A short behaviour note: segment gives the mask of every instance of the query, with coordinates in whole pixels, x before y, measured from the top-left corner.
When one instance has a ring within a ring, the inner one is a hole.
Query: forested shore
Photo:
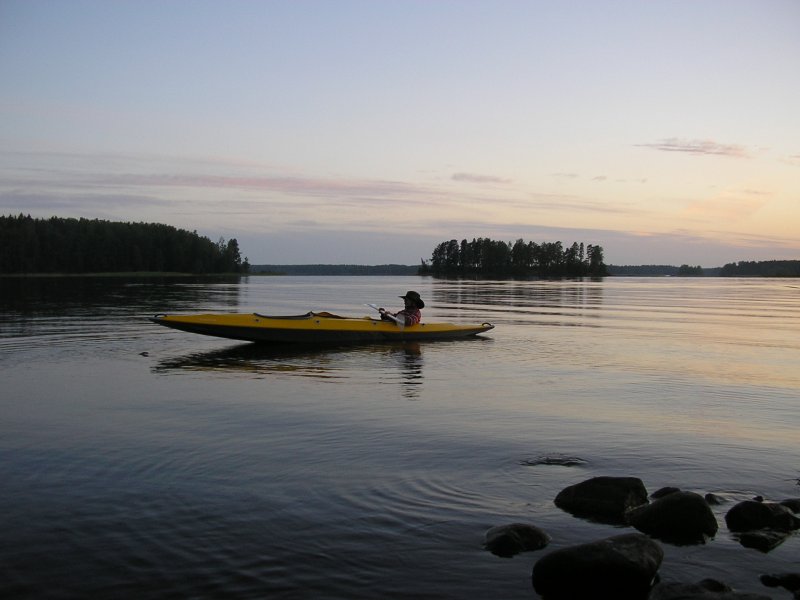
[[[800,277],[800,261],[766,261],[762,262],[746,262],[741,270],[735,262],[728,267],[723,275],[723,267],[706,267],[682,265],[607,265],[608,276],[622,277]],[[308,276],[388,276],[431,275],[430,264],[427,268],[416,265],[365,265],[345,264],[251,265],[250,274],[258,274]]]
[[[614,265],[608,265],[608,273],[613,276],[640,277],[665,276],[688,277],[720,276],[721,267],[716,267],[706,268],[699,266],[691,266],[684,264],[680,266],[668,265]]]
[[[601,277],[608,274],[603,258],[602,246],[575,242],[566,248],[561,241],[537,243],[520,239],[513,243],[482,238],[474,239],[470,242],[453,240],[442,242],[434,249],[430,262],[424,261],[418,273],[449,276],[536,277],[581,277],[586,276]]]
[[[690,266],[685,264],[680,266],[662,265],[640,265],[636,266],[608,265],[609,275],[616,276],[661,276],[696,277],[800,277],[800,260],[772,260],[770,261],[741,261],[737,263],[729,263],[721,267],[706,268],[699,266]]]
[[[62,274],[148,272],[172,272],[197,274],[246,273],[249,267],[246,257],[243,261],[236,239],[213,241],[196,233],[161,224],[118,222],[99,220],[64,218],[35,219],[29,216],[0,216],[0,274]]]
[[[719,274],[724,277],[800,277],[800,260],[772,260],[770,261],[741,261],[737,263],[730,263],[723,266]]]
[[[421,265],[302,264],[296,265],[250,265],[247,257],[243,259],[236,239],[213,241],[194,232],[156,223],[115,222],[96,219],[59,218],[38,219],[20,214],[16,216],[0,216],[0,274],[8,275],[126,273],[183,273],[192,274],[253,273],[284,275],[385,275],[393,276],[422,275],[466,277],[548,277],[651,276],[800,277],[800,260],[741,261],[718,267],[655,265],[605,265],[602,246],[580,243],[564,246],[560,241],[537,244],[520,239],[513,243],[482,238],[444,241],[434,248],[430,261],[423,260]]]

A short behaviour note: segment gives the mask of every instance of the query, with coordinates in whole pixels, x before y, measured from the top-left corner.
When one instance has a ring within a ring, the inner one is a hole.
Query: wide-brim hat
[[[425,304],[421,298],[419,293],[415,291],[409,291],[404,295],[399,297],[410,300],[420,309],[424,308]]]

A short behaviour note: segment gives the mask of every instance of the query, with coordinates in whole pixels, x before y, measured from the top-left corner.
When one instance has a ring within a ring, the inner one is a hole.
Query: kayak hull
[[[449,323],[423,323],[402,327],[392,322],[367,317],[359,318],[342,317],[328,313],[309,312],[303,315],[291,316],[269,316],[256,313],[245,314],[239,313],[180,315],[157,315],[151,318],[154,323],[177,330],[223,338],[263,343],[333,344],[456,339],[470,337],[491,330],[494,326],[488,323],[466,325]]]

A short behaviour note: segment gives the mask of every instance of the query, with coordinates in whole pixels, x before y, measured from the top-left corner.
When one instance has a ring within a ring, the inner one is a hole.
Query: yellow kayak
[[[256,313],[246,314],[237,313],[182,315],[156,315],[150,319],[159,325],[193,333],[253,342],[318,344],[323,343],[356,343],[390,341],[416,341],[464,338],[486,332],[495,327],[489,323],[476,324],[422,323],[404,327],[393,322],[367,317],[357,318],[343,317],[326,312],[309,312],[298,316],[269,316]]]

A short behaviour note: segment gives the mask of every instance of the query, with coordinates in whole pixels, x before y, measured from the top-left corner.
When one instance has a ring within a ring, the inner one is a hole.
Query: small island
[[[459,243],[456,239],[440,243],[433,251],[430,263],[423,260],[418,274],[441,276],[524,277],[602,277],[608,275],[601,246],[574,242],[566,247],[559,241],[537,243],[520,239],[513,243],[482,238],[473,239],[470,243],[465,239]]]

